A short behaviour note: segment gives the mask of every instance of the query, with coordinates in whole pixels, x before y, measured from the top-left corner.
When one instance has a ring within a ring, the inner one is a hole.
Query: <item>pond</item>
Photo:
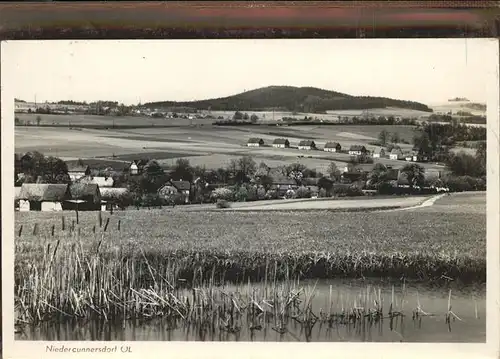
[[[221,295],[235,298],[223,303],[234,303],[230,317],[220,317],[211,313],[201,314],[205,320],[196,322],[187,322],[181,318],[170,320],[160,317],[146,320],[132,319],[117,322],[99,320],[44,323],[35,327],[25,326],[16,335],[17,340],[69,341],[244,341],[393,342],[486,342],[486,294],[485,285],[468,286],[450,285],[431,287],[420,284],[391,284],[372,280],[352,281],[332,280],[310,281],[295,283],[257,283],[212,288]],[[284,301],[277,300],[284,293],[288,293]],[[280,311],[287,306],[287,311]],[[274,302],[271,297],[275,293]],[[297,312],[292,310],[295,305]]]

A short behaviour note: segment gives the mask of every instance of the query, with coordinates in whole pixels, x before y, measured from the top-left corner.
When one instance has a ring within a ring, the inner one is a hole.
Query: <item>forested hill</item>
[[[428,106],[418,102],[398,100],[381,97],[354,96],[337,92],[310,87],[274,86],[269,86],[222,98],[183,102],[167,101],[146,103],[145,106],[150,108],[187,107],[201,110],[206,109],[217,111],[234,111],[238,110],[249,111],[258,111],[275,110],[320,113],[330,110],[371,109],[376,108],[394,107],[432,112]]]

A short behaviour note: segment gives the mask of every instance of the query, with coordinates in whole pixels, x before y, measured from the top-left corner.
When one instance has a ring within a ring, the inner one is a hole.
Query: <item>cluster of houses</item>
[[[115,204],[114,199],[128,192],[128,188],[115,187],[111,177],[100,177],[91,175],[89,166],[70,168],[69,173],[72,180],[71,184],[24,183],[21,187],[15,187],[15,196],[16,210],[23,211],[47,211],[80,210],[104,211],[111,210]],[[278,169],[270,169],[269,175],[273,178],[272,188],[277,191],[278,197],[283,197],[301,187],[307,188],[313,197],[318,195],[320,189],[318,185],[319,178],[302,178],[300,187],[295,180],[280,173]],[[369,173],[374,169],[375,164],[358,164],[353,167],[347,166],[341,170],[340,181],[334,186],[347,186],[356,182],[367,182]],[[192,183],[188,181],[171,181],[166,182],[158,191],[159,197],[166,198],[174,194],[182,194],[185,202],[189,203],[190,195],[196,185],[196,181]],[[398,187],[408,187],[409,183],[402,173],[400,168],[388,168],[388,180],[394,181]],[[142,167],[140,161],[134,161],[129,168],[130,174],[141,172]],[[439,178],[443,175],[439,171],[433,172],[426,171],[426,179]],[[224,184],[208,184],[207,188],[213,190],[219,187],[224,187]]]
[[[387,151],[382,147],[378,147],[373,151],[369,151],[364,145],[351,145],[348,150],[347,153],[352,156],[370,155],[374,158],[388,158],[392,160],[402,160],[416,162],[423,162],[428,160],[427,156],[423,156],[417,148],[414,148],[410,151],[404,151],[398,147],[394,147],[391,151]],[[319,150],[319,149],[314,140],[300,140],[297,147],[300,150]],[[327,142],[322,149],[326,152],[342,152],[342,146],[337,142]],[[276,138],[272,143],[272,147],[277,148],[290,148],[290,141],[285,138]],[[265,146],[265,141],[261,138],[250,138],[247,143],[247,147],[260,147]]]
[[[114,200],[128,192],[128,188],[122,187],[115,187],[113,177],[93,176],[90,166],[86,165],[82,166],[77,165],[68,167],[68,174],[72,183],[68,184],[24,183],[19,187],[15,187],[15,204],[16,210],[23,211],[45,211],[78,210],[84,211],[89,210],[94,211],[99,210],[103,211],[110,210],[114,205]],[[166,196],[175,193],[183,194],[188,202],[191,185],[188,181],[169,181],[159,190],[159,194]],[[129,169],[130,175],[136,175],[141,173],[146,161],[139,160],[131,163]]]

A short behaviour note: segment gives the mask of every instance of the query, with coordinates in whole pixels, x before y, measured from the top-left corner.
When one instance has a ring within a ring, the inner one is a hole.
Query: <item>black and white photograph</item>
[[[13,206],[13,283],[13,334],[16,345],[31,342],[265,342],[487,343],[487,194],[489,173],[487,139],[499,118],[490,119],[491,78],[499,75],[489,57],[498,52],[498,42],[484,39],[371,40],[213,40],[19,41],[7,43],[1,51],[9,56],[10,73],[1,76],[12,118],[13,185],[9,206]]]

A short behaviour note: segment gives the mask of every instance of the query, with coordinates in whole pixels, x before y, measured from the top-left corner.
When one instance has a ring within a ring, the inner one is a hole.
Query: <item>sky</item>
[[[15,97],[31,102],[69,100],[80,101],[113,100],[129,105],[163,100],[190,101],[228,96],[248,90],[271,85],[310,86],[360,96],[378,96],[422,102],[429,105],[441,103],[455,97],[465,97],[472,101],[486,103],[488,68],[484,63],[488,48],[488,39],[365,39],[361,40],[331,39],[286,40],[166,40],[22,41],[8,42],[2,52],[14,65],[11,90]]]

